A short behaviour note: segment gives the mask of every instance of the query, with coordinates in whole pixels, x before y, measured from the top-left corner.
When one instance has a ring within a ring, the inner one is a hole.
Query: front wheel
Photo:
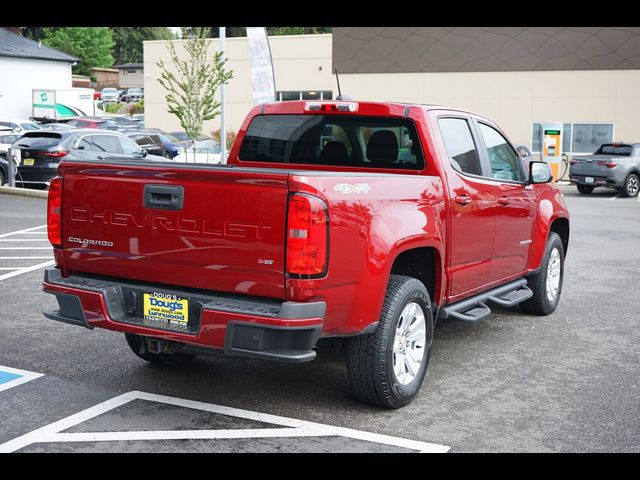
[[[639,195],[640,189],[640,179],[638,175],[634,173],[630,173],[625,181],[622,192],[624,196],[629,197],[635,197]]]
[[[543,316],[549,315],[554,312],[558,305],[562,289],[564,273],[564,247],[560,236],[554,232],[550,232],[541,268],[538,273],[527,278],[529,288],[533,291],[533,296],[520,304],[521,310],[525,312]]]
[[[362,402],[391,409],[399,408],[411,402],[420,389],[425,377],[430,356],[433,337],[433,317],[429,295],[424,285],[418,279],[397,275],[392,275],[388,286],[379,324],[374,333],[353,337],[347,342],[347,375],[350,388],[355,397]]]

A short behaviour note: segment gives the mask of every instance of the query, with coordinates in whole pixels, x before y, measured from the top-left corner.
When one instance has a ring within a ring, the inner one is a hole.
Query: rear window
[[[46,132],[40,132],[26,133],[14,143],[13,147],[45,148],[52,147],[58,145],[61,141],[62,136],[58,133],[44,131]]]
[[[625,145],[603,144],[595,153],[595,155],[606,155],[627,156],[631,156],[634,148],[630,145]]]
[[[393,168],[418,170],[424,167],[423,156],[415,127],[412,121],[408,119],[337,115],[259,115],[252,120],[241,146],[239,156],[241,161],[326,165],[379,168]]]

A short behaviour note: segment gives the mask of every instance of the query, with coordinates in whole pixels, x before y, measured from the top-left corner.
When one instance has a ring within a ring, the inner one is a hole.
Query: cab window
[[[479,129],[485,144],[491,169],[491,178],[503,180],[516,181],[523,181],[524,177],[520,161],[518,155],[501,133],[486,124],[479,123]]]

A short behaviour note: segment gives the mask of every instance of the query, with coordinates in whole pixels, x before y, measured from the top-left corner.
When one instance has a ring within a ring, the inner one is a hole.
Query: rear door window
[[[478,176],[482,175],[480,163],[477,151],[470,128],[468,121],[462,118],[440,118],[438,122],[451,165],[459,172]]]
[[[243,161],[344,166],[378,168],[386,168],[418,170],[424,168],[424,158],[415,126],[410,119],[399,118],[372,117],[349,115],[259,115],[253,118],[240,148],[239,159]]]
[[[120,144],[117,137],[110,135],[93,135],[91,138],[93,145],[93,150],[98,152],[115,153],[122,153],[120,148]]]

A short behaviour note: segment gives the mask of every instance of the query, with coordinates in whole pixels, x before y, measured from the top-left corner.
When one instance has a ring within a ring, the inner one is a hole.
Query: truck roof
[[[357,104],[357,113],[365,115],[376,115],[405,116],[407,107],[415,107],[427,110],[437,110],[441,109],[454,111],[476,115],[484,117],[483,115],[467,110],[461,108],[432,104],[422,104],[403,102],[392,102],[366,101],[354,99],[343,100],[302,100],[279,102],[264,104],[261,108],[261,113],[286,114],[296,114],[305,113],[307,104]]]

